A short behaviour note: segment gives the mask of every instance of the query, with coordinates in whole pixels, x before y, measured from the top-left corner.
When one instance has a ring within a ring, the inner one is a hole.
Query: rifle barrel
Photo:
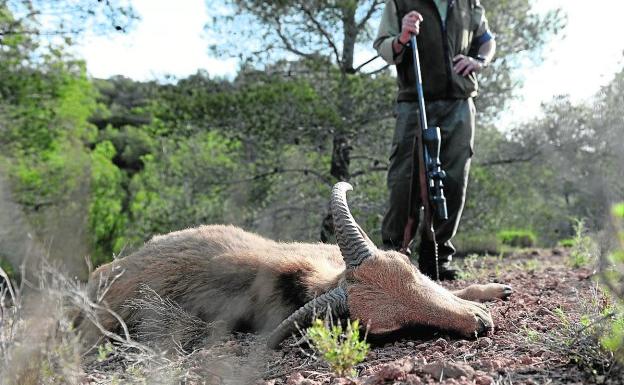
[[[415,79],[419,105],[420,115],[420,122],[421,130],[425,131],[428,125],[427,120],[425,108],[425,101],[423,89],[422,84],[422,79],[420,65],[419,53],[417,47],[417,40],[416,35],[412,35],[410,39],[412,48],[413,61],[414,65],[416,79]]]

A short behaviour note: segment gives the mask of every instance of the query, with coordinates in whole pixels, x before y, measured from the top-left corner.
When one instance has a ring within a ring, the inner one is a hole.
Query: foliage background
[[[0,206],[1,220],[0,257],[18,266],[28,254],[49,254],[83,277],[85,255],[96,265],[131,251],[155,234],[210,223],[231,223],[279,240],[319,241],[330,189],[337,180],[348,180],[356,187],[349,199],[355,216],[376,242],[386,203],[385,170],[393,127],[394,75],[390,69],[369,72],[353,65],[352,49],[371,42],[383,1],[363,1],[266,3],[251,1],[225,1],[230,11],[208,22],[208,28],[223,32],[223,41],[213,49],[220,54],[249,52],[234,79],[211,78],[204,70],[173,83],[139,82],[119,76],[108,79],[89,78],[84,63],[67,52],[73,40],[81,35],[80,25],[123,32],[132,28],[134,17],[130,6],[115,8],[70,8],[66,11],[92,21],[67,27],[68,20],[42,23],[38,17],[46,12],[43,2],[0,1]],[[529,0],[484,1],[493,30],[498,33],[499,53],[495,64],[481,76],[484,91],[477,101],[480,117],[467,206],[457,240],[461,251],[488,250],[501,230],[529,230],[536,234],[540,245],[552,245],[574,234],[574,221],[582,218],[593,233],[603,231],[611,204],[624,196],[622,121],[624,70],[587,103],[574,104],[563,95],[544,107],[544,117],[523,125],[500,127],[497,118],[522,85],[516,71],[527,56],[539,61],[544,43],[558,35],[566,19],[557,12],[539,16],[531,13]],[[273,51],[268,57],[240,44],[242,32],[229,34],[238,17],[259,27],[253,31]],[[294,53],[292,47],[306,48]]]

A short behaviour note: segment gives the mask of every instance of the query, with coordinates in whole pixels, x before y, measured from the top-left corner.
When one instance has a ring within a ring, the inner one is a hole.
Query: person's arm
[[[455,72],[464,76],[474,72],[479,72],[490,64],[494,57],[496,50],[496,42],[493,34],[489,29],[488,23],[482,6],[477,1],[477,6],[475,7],[473,16],[476,20],[477,27],[475,31],[475,37],[473,40],[473,45],[478,46],[477,56],[473,58],[468,56],[458,55],[453,58]]]
[[[493,60],[496,50],[496,40],[492,38],[491,39],[482,44],[479,48],[477,58],[479,60],[486,66]]]
[[[418,12],[412,11],[403,17],[401,26],[398,25],[397,19],[398,19],[396,7],[393,0],[387,0],[385,6],[376,38],[373,44],[373,46],[380,56],[389,64],[397,64],[401,62],[405,48],[409,41],[411,34],[418,34],[422,17]]]

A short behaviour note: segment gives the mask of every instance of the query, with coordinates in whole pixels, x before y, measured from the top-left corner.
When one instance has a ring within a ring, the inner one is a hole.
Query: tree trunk
[[[350,164],[350,153],[352,148],[349,143],[347,135],[343,133],[335,133],[333,140],[333,147],[330,173],[337,181],[348,181],[350,176],[349,168]],[[321,227],[320,240],[325,243],[329,242],[334,234],[333,218],[332,217],[330,208],[329,207],[323,219]]]
[[[342,19],[343,25],[343,40],[342,63],[341,70],[343,74],[352,74],[355,72],[353,67],[355,43],[358,35],[355,13],[357,8],[356,4],[350,7],[348,4],[343,9],[343,15]]]
[[[342,16],[344,34],[342,55],[341,62],[341,79],[339,109],[339,113],[342,118],[342,126],[336,128],[333,139],[332,158],[331,163],[330,174],[338,181],[348,181],[350,178],[350,153],[352,149],[349,139],[350,114],[353,102],[350,94],[348,91],[348,80],[347,76],[354,73],[353,65],[355,44],[357,36],[357,28],[355,14],[357,8],[357,4],[346,4],[343,10],[343,18]],[[322,221],[320,237],[321,241],[325,243],[330,241],[334,233],[333,219],[329,207]]]

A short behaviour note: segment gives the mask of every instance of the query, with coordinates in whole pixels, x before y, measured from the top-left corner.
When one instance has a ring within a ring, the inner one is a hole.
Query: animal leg
[[[460,290],[453,291],[453,294],[462,299],[470,301],[482,302],[491,301],[498,299],[506,299],[514,292],[510,286],[496,283],[490,283],[488,284],[474,284]]]
[[[440,329],[453,331],[467,337],[475,337],[493,329],[494,324],[490,312],[484,305],[457,297],[449,291],[434,283],[432,283],[434,287],[429,296],[423,298],[427,303],[423,303],[425,310],[424,315],[426,316],[425,323],[434,326],[439,327]]]

